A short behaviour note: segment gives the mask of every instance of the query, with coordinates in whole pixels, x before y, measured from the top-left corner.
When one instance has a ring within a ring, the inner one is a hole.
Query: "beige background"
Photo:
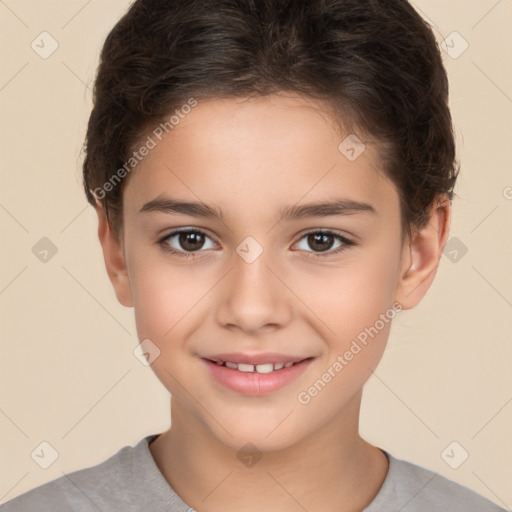
[[[2,64],[0,71],[1,136],[0,221],[2,246],[0,272],[1,344],[0,375],[0,502],[72,470],[99,463],[125,445],[137,442],[143,436],[165,430],[169,424],[168,395],[149,367],[143,366],[132,352],[137,342],[132,310],[118,305],[105,271],[96,232],[96,217],[81,191],[80,149],[91,104],[90,90],[101,45],[107,33],[130,3],[126,0],[56,0],[50,1],[0,0]],[[475,490],[507,508],[512,507],[512,320],[512,182],[511,165],[512,77],[510,66],[512,0],[417,0],[414,5],[434,27],[440,42],[446,37],[453,56],[443,52],[451,83],[451,102],[462,169],[454,207],[451,254],[443,256],[436,281],[421,305],[396,317],[386,355],[366,387],[361,418],[361,432],[369,441],[400,457],[428,467]],[[43,441],[49,442],[60,455],[48,469],[43,469],[30,457]],[[58,50],[43,60],[30,45],[45,30],[58,42]],[[31,250],[45,236],[57,247],[57,253],[44,264]],[[455,461],[465,449],[470,457],[457,469],[452,469],[440,454],[454,440],[462,446],[449,453]],[[451,32],[456,31],[470,46],[460,55],[464,42]]]

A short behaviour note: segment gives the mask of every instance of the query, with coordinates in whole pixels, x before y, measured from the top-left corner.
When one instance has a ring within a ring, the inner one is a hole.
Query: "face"
[[[122,257],[127,272],[112,281],[123,304],[134,307],[139,340],[148,340],[161,351],[150,366],[171,394],[180,421],[199,424],[218,440],[237,449],[249,441],[262,450],[285,448],[354,412],[349,406],[381,359],[395,312],[392,308],[403,292],[401,279],[410,263],[408,246],[401,241],[399,198],[396,189],[384,175],[376,148],[367,140],[364,148],[344,139],[350,134],[338,131],[318,102],[282,95],[248,100],[218,99],[201,102],[142,160],[128,180],[124,191]]]

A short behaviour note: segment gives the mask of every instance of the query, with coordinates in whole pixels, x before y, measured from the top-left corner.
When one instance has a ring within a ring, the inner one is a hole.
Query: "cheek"
[[[149,338],[159,345],[165,345],[166,340],[177,339],[177,334],[186,329],[187,321],[193,317],[193,309],[207,292],[208,288],[204,278],[200,279],[190,275],[190,271],[186,271],[178,265],[167,264],[164,259],[160,258],[149,260],[135,254],[130,267],[130,278],[135,316],[139,339]]]
[[[377,366],[384,352],[393,320],[399,313],[393,307],[394,288],[396,279],[395,268],[399,268],[395,252],[391,251],[387,253],[380,251],[378,257],[374,257],[369,253],[353,264],[330,274],[323,282],[318,282],[319,289],[323,289],[323,293],[309,294],[311,308],[320,313],[321,320],[330,328],[322,330],[327,350],[326,357],[313,377],[296,397],[296,401],[308,416],[324,423],[349,401],[368,379]]]
[[[389,329],[389,317],[395,317],[391,309],[393,305],[399,265],[399,256],[398,247],[379,244],[373,249],[362,250],[347,259],[343,266],[324,269],[319,273],[305,286],[301,286],[303,296],[307,298],[306,303],[310,308],[328,328],[323,331],[331,340],[336,349],[340,350],[351,340],[378,322],[377,328],[382,332],[378,339],[385,338]],[[384,327],[379,319],[387,313],[387,321]]]
[[[182,369],[188,339],[197,325],[197,313],[202,303],[201,299],[207,292],[209,287],[202,287],[184,271],[161,262],[145,263],[138,266],[133,266],[131,280],[133,301],[137,334],[140,341],[148,339],[158,348],[158,356],[151,362],[151,368],[157,377],[171,394],[185,402],[187,397],[181,395],[181,388],[179,382],[183,381]]]

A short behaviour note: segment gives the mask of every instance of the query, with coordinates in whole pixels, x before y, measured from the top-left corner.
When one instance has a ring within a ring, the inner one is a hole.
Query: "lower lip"
[[[259,396],[274,392],[282,388],[300,376],[307,368],[312,361],[312,357],[295,364],[289,367],[268,373],[244,372],[216,364],[206,359],[202,359],[215,380],[224,386],[236,392],[252,396]]]

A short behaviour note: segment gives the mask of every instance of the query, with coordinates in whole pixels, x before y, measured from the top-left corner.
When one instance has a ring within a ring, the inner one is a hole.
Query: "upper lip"
[[[208,359],[215,362],[217,361],[257,365],[271,363],[276,363],[299,362],[310,357],[288,355],[277,353],[265,352],[263,353],[225,353],[208,356],[203,356],[204,359]]]

